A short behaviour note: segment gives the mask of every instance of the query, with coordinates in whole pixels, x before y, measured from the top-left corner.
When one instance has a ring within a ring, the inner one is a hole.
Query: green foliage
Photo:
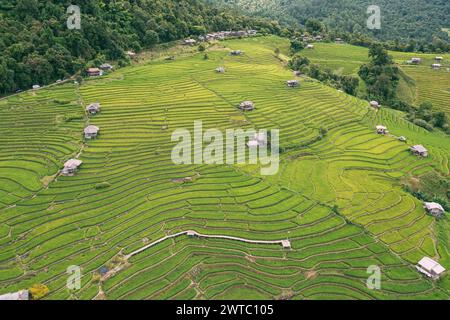
[[[358,74],[366,82],[368,99],[373,99],[385,104],[388,104],[396,99],[397,86],[400,79],[399,74],[398,67],[394,65],[393,60],[388,54],[381,44],[374,44],[369,51],[370,62],[361,66]]]
[[[290,46],[292,53],[294,53],[294,54],[304,49],[305,47],[305,46],[304,42],[297,39],[291,41],[291,45]]]
[[[281,33],[281,28],[278,24],[266,20],[241,16],[213,8],[200,0],[141,0],[101,1],[87,0],[80,4],[82,15],[81,30],[69,30],[66,25],[68,17],[66,11],[70,1],[2,0],[0,8],[0,49],[1,53],[0,68],[0,94],[12,92],[18,89],[27,89],[35,84],[44,85],[56,80],[66,78],[100,62],[106,60],[119,60],[118,66],[128,65],[124,52],[131,49],[137,51],[154,46],[159,43],[165,43],[193,35],[200,35],[210,31],[250,28],[263,30],[268,33]]]
[[[100,182],[102,183],[98,183],[95,185],[95,189],[99,190],[104,189],[105,189],[111,186],[112,185],[108,182]]]
[[[224,6],[236,7],[250,14],[273,18],[289,25],[299,25],[306,26],[307,31],[318,32],[323,25],[334,30],[333,40],[335,36],[343,38],[350,44],[369,46],[372,42],[371,38],[388,42],[389,49],[399,51],[446,52],[450,51],[449,34],[441,28],[448,27],[448,1],[438,0],[418,0],[414,1],[394,0],[380,0],[375,3],[364,0],[259,0],[255,6],[255,0],[208,0],[211,2],[218,3]],[[366,27],[366,22],[369,16],[366,12],[367,7],[373,3],[380,7],[382,16],[382,30],[371,30]]]

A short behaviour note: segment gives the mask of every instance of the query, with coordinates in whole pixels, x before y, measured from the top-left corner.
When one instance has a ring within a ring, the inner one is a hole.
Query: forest
[[[232,14],[224,10],[220,10],[206,4],[201,0],[120,0],[114,1],[82,0],[73,2],[65,0],[48,1],[28,0],[1,0],[0,6],[0,94],[26,89],[36,84],[41,85],[68,77],[91,65],[93,61],[117,60],[121,64],[127,64],[126,50],[140,51],[158,44],[173,41],[191,35],[200,35],[206,32],[230,29],[255,28],[268,33],[279,33],[281,29],[278,23],[265,19],[253,18]],[[68,15],[67,8],[72,4],[78,5],[81,10],[81,30],[70,30],[67,26]]]
[[[242,0],[207,0],[251,15],[270,17],[293,26],[298,25],[303,27],[310,18],[318,19],[329,29],[361,36],[365,35],[383,41],[389,41],[391,46],[402,44],[411,51],[434,51],[448,43],[449,37],[445,29],[449,27],[449,15],[448,0],[379,0],[375,2],[367,0]],[[367,21],[370,15],[366,12],[370,5],[376,5],[380,7],[381,21],[381,29],[367,29]]]

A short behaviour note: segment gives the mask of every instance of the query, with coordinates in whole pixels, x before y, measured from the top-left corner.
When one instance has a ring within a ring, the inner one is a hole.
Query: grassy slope
[[[403,76],[399,86],[399,94],[407,101],[418,103],[429,100],[434,104],[436,110],[443,110],[450,116],[450,93],[449,89],[450,77],[450,72],[446,70],[450,67],[450,55],[434,54],[422,54],[412,53],[390,52],[396,62],[400,65],[403,72]],[[301,53],[311,59],[311,61],[332,69],[341,74],[357,74],[360,65],[368,61],[368,49],[362,47],[329,43],[315,43],[315,50],[305,50]],[[436,55],[444,56],[443,68],[440,70],[432,70],[430,67]],[[406,65],[406,61],[413,57],[420,57],[424,60],[420,66],[414,66]]]
[[[223,42],[225,46],[246,51],[244,57],[230,57],[224,48],[210,49],[208,61],[200,54],[182,57],[174,61],[158,60],[123,69],[101,79],[87,82],[79,91],[70,84],[13,97],[0,104],[0,129],[6,132],[19,123],[22,130],[12,131],[11,136],[0,141],[10,147],[0,149],[0,167],[28,166],[27,175],[37,180],[55,173],[64,161],[80,149],[82,124],[89,122],[102,128],[100,139],[88,142],[81,155],[84,165],[75,177],[60,177],[47,188],[27,186],[28,177],[2,178],[0,188],[9,198],[0,205],[0,292],[22,288],[36,282],[46,283],[51,289],[50,298],[69,298],[71,293],[65,288],[67,266],[75,264],[83,267],[83,289],[74,295],[84,299],[93,298],[99,289],[91,274],[103,265],[112,265],[111,261],[120,251],[129,252],[142,246],[145,238],[151,241],[182,230],[193,229],[203,233],[232,235],[257,239],[292,239],[293,250],[288,252],[276,246],[249,245],[225,240],[195,240],[185,237],[162,243],[133,258],[129,267],[104,283],[105,294],[109,299],[240,298],[244,288],[247,298],[289,297],[298,299],[337,298],[448,298],[448,282],[435,284],[418,275],[411,265],[424,255],[437,257],[447,249],[445,228],[437,238],[435,221],[425,214],[419,202],[399,189],[397,178],[411,172],[425,172],[433,168],[449,173],[449,144],[437,133],[428,133],[402,120],[399,114],[389,109],[375,114],[366,103],[314,82],[303,81],[300,90],[285,89],[284,81],[292,76],[273,55],[275,46],[287,53],[289,41],[273,37]],[[237,128],[235,120],[244,118],[257,128],[281,128],[281,145],[309,145],[284,156],[280,173],[272,177],[260,177],[253,166],[174,166],[170,160],[172,129],[192,126],[194,120],[202,119],[206,128]],[[390,137],[378,137],[372,127],[380,122],[386,123],[394,134],[408,136],[412,141],[427,144],[432,156],[424,161],[408,154],[406,146]],[[93,101],[102,102],[102,113],[90,119],[48,125],[68,112],[83,115],[82,105]],[[373,291],[366,288],[366,267],[374,264],[382,268],[382,291]],[[258,109],[243,116],[234,106],[245,99],[255,100]],[[198,175],[196,182],[182,185],[173,183],[170,179]],[[310,144],[322,126],[330,130],[325,140]],[[13,108],[33,106],[33,113],[14,113]],[[99,191],[93,187],[104,180],[112,185]],[[227,70],[226,74],[216,74],[213,69],[222,64]],[[335,204],[339,206],[339,216],[329,208]],[[55,99],[71,101],[60,107]]]

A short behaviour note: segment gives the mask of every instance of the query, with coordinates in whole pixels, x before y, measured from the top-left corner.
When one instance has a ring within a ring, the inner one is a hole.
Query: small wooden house
[[[370,105],[372,108],[376,108],[377,109],[381,107],[382,106],[378,103],[380,102],[374,101],[372,101],[371,100]]]
[[[88,76],[92,77],[96,76],[100,76],[102,75],[102,71],[98,68],[88,68],[86,72]]]
[[[225,68],[223,67],[219,67],[214,70],[218,73],[224,73],[225,72]]]
[[[418,263],[415,268],[420,272],[433,279],[434,280],[438,279],[445,271],[445,268],[439,264],[439,263],[428,257],[423,257]]]
[[[92,139],[97,137],[100,129],[96,126],[92,125],[90,125],[84,129],[84,134],[86,139]]]
[[[230,55],[235,56],[239,56],[243,54],[243,51],[239,50],[234,50],[230,52]]]
[[[403,136],[401,136],[397,139],[402,142],[406,142],[407,140],[407,138]]]
[[[192,230],[189,230],[186,232],[187,236],[191,237],[195,237],[199,235],[198,234],[197,232]]]
[[[416,57],[414,57],[411,59],[411,63],[414,64],[420,64],[422,60],[423,59]]]
[[[335,41],[335,43],[339,44],[343,44],[345,42],[341,39],[343,38],[336,38]]]
[[[197,41],[193,39],[185,39],[183,43],[184,45],[193,46],[197,43]]]
[[[282,240],[281,243],[283,248],[286,249],[291,249],[291,244],[289,240]]]
[[[382,125],[377,125],[376,128],[376,132],[379,134],[387,134],[388,132],[387,127],[386,127]]]
[[[241,103],[240,102],[239,109],[240,109],[244,111],[251,111],[255,109],[254,103],[251,101],[245,101]]]
[[[34,90],[36,90],[40,88],[40,85],[33,85],[32,88]]]
[[[297,77],[302,75],[301,71],[293,71],[293,75]]]
[[[436,217],[441,217],[445,212],[444,208],[438,203],[434,202],[425,202],[424,205],[425,210],[430,214]]]
[[[100,69],[104,71],[112,71],[114,68],[111,64],[105,63],[101,65],[100,65],[99,69]]]
[[[126,52],[126,55],[130,58],[132,59],[136,57],[136,53],[133,51],[130,50]]]
[[[427,157],[428,155],[428,151],[424,146],[420,145],[414,145],[416,146],[412,146],[410,149],[413,154],[418,155],[423,157]]]
[[[299,87],[300,84],[298,80],[290,80],[286,82],[287,86],[292,88],[297,87]]]
[[[441,68],[441,64],[437,63],[435,63],[431,65],[432,69],[437,70],[439,70]]]
[[[441,62],[443,59],[443,57],[441,56],[436,56],[435,59],[437,62]]]
[[[67,175],[73,175],[81,165],[82,163],[82,161],[77,159],[69,159],[64,165],[64,169],[62,170],[62,174]]]
[[[314,37],[314,40],[317,41],[322,41],[323,39],[324,38],[320,35],[318,35]]]
[[[92,103],[86,107],[86,110],[89,114],[93,115],[98,113],[102,110],[101,109],[100,103]]]
[[[314,49],[314,45],[310,44],[309,44],[305,47],[308,49]]]

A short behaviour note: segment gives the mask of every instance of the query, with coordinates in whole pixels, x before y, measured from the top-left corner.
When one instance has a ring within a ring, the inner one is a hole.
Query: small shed
[[[199,235],[198,234],[197,232],[192,230],[189,230],[186,232],[187,236],[191,237],[195,237]]]
[[[69,159],[64,165],[64,169],[62,170],[62,174],[66,175],[70,175],[74,174],[81,165],[82,163],[82,161],[77,159]]]
[[[379,134],[387,134],[388,132],[387,127],[386,127],[382,125],[377,125],[376,128],[376,132]]]
[[[442,65],[438,63],[435,63],[431,65],[432,69],[433,69],[437,70],[441,68]]]
[[[196,40],[192,39],[185,39],[183,43],[185,45],[194,46],[197,42]]]
[[[314,49],[314,45],[310,44],[309,44],[305,47],[308,49]]]
[[[100,129],[96,126],[92,125],[90,125],[84,129],[84,134],[86,139],[90,139],[95,138],[98,136],[98,133]]]
[[[214,70],[218,73],[224,73],[225,72],[225,68],[223,67],[219,67]]]
[[[407,138],[403,136],[401,136],[397,139],[402,142],[406,142],[407,140]]]
[[[100,69],[105,71],[109,71],[113,70],[114,67],[111,64],[105,63],[101,65],[100,65],[99,69],[100,67]]]
[[[239,56],[243,54],[243,51],[239,50],[234,50],[230,52],[230,55],[235,56]]]
[[[255,106],[253,102],[251,101],[245,101],[240,103],[239,108],[240,109],[244,111],[251,111],[255,109]]]
[[[444,272],[445,268],[437,262],[432,259],[428,257],[424,257],[417,263],[416,268],[418,271],[435,280],[439,278]]]
[[[441,217],[444,213],[445,211],[443,207],[439,203],[433,202],[425,202],[424,205],[425,210],[430,214],[436,217]]]
[[[378,101],[371,101],[370,104],[370,106],[377,109],[381,107],[381,106]]]
[[[136,53],[133,51],[130,50],[126,52],[126,55],[130,58],[134,58],[136,57]]]
[[[427,157],[428,155],[428,150],[422,145],[414,145],[416,146],[412,146],[410,149],[413,154],[418,155],[423,157]]]
[[[441,62],[443,59],[443,57],[441,56],[436,56],[435,59],[436,61]]]
[[[299,81],[297,80],[290,80],[286,82],[287,86],[292,88],[297,87],[300,85]]]
[[[88,68],[86,72],[88,76],[92,77],[96,76],[100,76],[102,75],[102,71],[98,68]]]
[[[7,301],[7,300],[11,301],[28,300],[30,299],[30,295],[28,290],[23,290],[13,293],[8,293],[1,295],[0,296],[0,301]]]
[[[411,63],[416,64],[420,64],[422,60],[422,59],[417,57],[413,57],[411,60]]]
[[[91,115],[99,113],[101,110],[101,108],[100,103],[92,103],[86,107],[86,111]]]
[[[345,42],[341,39],[343,38],[336,38],[335,41],[337,44],[342,44]]]
[[[286,249],[291,249],[291,242],[288,240],[282,240],[281,243],[283,248]]]
[[[40,85],[33,85],[32,88],[34,90],[36,90],[40,88]]]

